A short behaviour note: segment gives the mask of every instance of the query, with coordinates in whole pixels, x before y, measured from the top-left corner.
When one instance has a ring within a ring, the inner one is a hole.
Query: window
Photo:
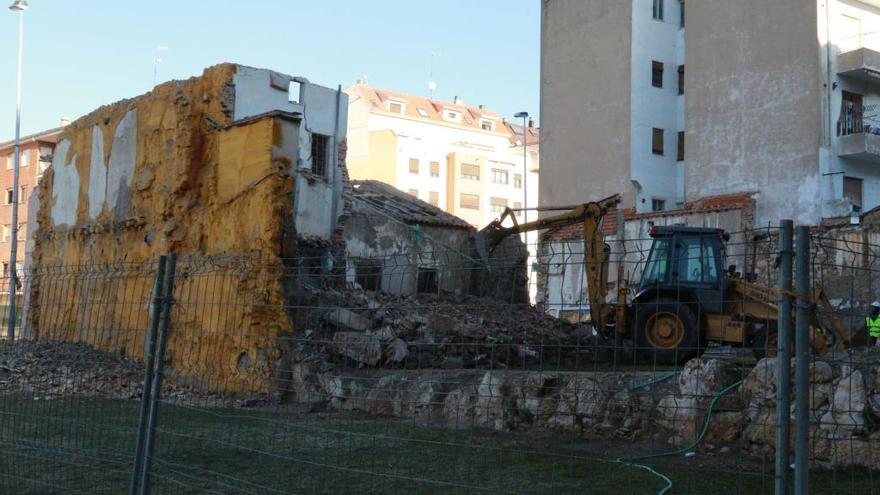
[[[653,128],[652,141],[652,153],[656,155],[664,155],[664,133],[663,129]]]
[[[684,161],[684,143],[685,135],[684,131],[678,131],[677,154],[677,161]]]
[[[703,237],[687,237],[682,239],[677,244],[679,264],[677,269],[678,277],[683,283],[707,284],[718,283],[718,273],[716,261],[716,248],[709,238]]]
[[[439,193],[434,191],[430,191],[429,194],[429,203],[434,206],[439,206]]]
[[[665,209],[665,200],[661,199],[655,199],[652,199],[652,211],[664,211]]]
[[[419,193],[418,189],[408,189],[408,194],[409,194],[417,198],[418,198],[419,194]]]
[[[461,193],[460,196],[460,207],[467,209],[479,209],[480,199],[478,195]]]
[[[433,161],[431,161],[429,166],[430,170],[430,176],[433,177],[439,177],[440,173],[440,166],[439,162]]]
[[[481,119],[481,126],[482,130],[489,131],[494,131],[495,125],[494,121],[487,119]]]
[[[514,180],[513,178],[514,186],[517,189],[521,189],[523,184],[522,183],[522,175],[520,174],[514,174]]]
[[[409,172],[412,174],[419,174],[419,160],[415,158],[410,158],[409,161]]]
[[[468,164],[461,164],[460,174],[460,178],[470,180],[480,180],[480,171],[478,165]]]
[[[28,151],[24,151],[24,150],[20,152],[20,165],[21,167],[25,167],[29,166],[30,158],[30,154],[32,154]]]
[[[419,267],[417,277],[417,293],[438,293],[439,289],[438,278],[439,280],[438,270],[435,268]]]
[[[843,187],[844,193],[844,197],[849,200],[852,205],[853,211],[858,212],[862,211],[862,190],[863,182],[861,178],[848,177],[844,177]]]
[[[18,241],[25,241],[26,239],[26,224],[24,223],[20,223],[18,227],[17,236]]]
[[[5,279],[5,277],[9,277],[10,273],[9,267],[10,267],[9,263],[7,262],[3,262],[2,265],[2,275]]]
[[[22,185],[20,189],[22,189],[20,191],[19,202],[27,203],[27,185]]]
[[[497,214],[502,214],[508,206],[508,202],[506,198],[490,197],[490,211]]]
[[[665,282],[667,276],[668,266],[668,261],[667,259],[669,247],[669,239],[660,238],[654,242],[644,269],[641,284],[641,288],[657,283]]]
[[[685,0],[681,0],[679,1],[680,9],[680,28],[684,28],[685,26]]]
[[[498,169],[492,169],[492,183],[497,184],[505,185],[509,184],[509,176],[507,171]]]
[[[400,102],[390,101],[388,103],[388,108],[389,112],[399,114],[403,114],[404,112],[404,104]]]
[[[863,132],[863,96],[859,94],[842,91],[841,97],[842,101],[841,113],[837,125],[837,136],[843,136]]]
[[[355,266],[355,282],[359,284],[365,291],[378,291],[381,287],[382,268],[381,261],[371,260],[358,260],[354,262]]]
[[[6,156],[5,160],[6,164],[6,169],[10,171],[13,167],[13,154],[10,154]]]
[[[311,159],[312,163],[311,168],[312,173],[319,176],[325,177],[327,172],[328,146],[329,138],[328,136],[312,133],[311,136]]]
[[[9,205],[13,204],[13,199],[14,201],[13,194],[13,189],[9,187],[6,191],[5,199],[4,203],[5,205]]]
[[[663,88],[663,79],[664,63],[656,61],[652,61],[652,87]]]
[[[678,65],[678,94],[683,96],[684,92],[684,79],[685,65]]]
[[[665,0],[653,0],[653,19],[662,21],[664,18],[664,4]]]
[[[451,121],[457,122],[461,122],[461,113],[460,113],[456,111],[449,110],[445,110],[443,114],[445,119]]]
[[[513,208],[514,210],[518,210],[522,209],[522,203],[520,202],[513,202]],[[522,211],[515,211],[515,216],[520,217],[522,216]]]
[[[422,108],[417,108],[417,111],[420,116],[424,118],[430,117],[429,116],[428,111]]]
[[[11,237],[11,226],[8,224],[4,224],[2,227],[2,242],[9,242]]]

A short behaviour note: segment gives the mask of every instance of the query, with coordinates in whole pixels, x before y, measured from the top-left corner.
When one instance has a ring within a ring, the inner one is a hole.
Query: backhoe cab
[[[727,337],[742,342],[741,327],[733,323],[732,318],[724,316],[726,297],[730,291],[730,281],[724,269],[726,233],[719,229],[684,227],[654,227],[651,233],[653,241],[638,290],[627,312],[631,320],[626,326],[636,351],[644,357],[663,364],[681,362],[697,354],[705,345],[709,333],[724,338],[724,332],[708,331],[708,327],[715,327],[720,324],[738,328],[739,332],[728,332]]]

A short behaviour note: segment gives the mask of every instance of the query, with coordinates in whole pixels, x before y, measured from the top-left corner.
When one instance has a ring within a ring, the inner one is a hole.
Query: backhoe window
[[[686,283],[713,284],[718,281],[718,276],[716,260],[716,246],[707,238],[701,237],[682,238],[679,247],[679,280]]]
[[[643,273],[641,287],[665,281],[668,270],[668,255],[669,239],[657,239],[654,242]]]

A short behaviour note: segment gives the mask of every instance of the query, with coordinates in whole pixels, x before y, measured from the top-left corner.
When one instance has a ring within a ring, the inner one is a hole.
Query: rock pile
[[[506,304],[490,299],[468,297],[400,296],[351,290],[335,293],[320,316],[310,318],[306,330],[288,339],[286,363],[290,365],[307,360],[322,360],[338,368],[369,367],[420,369],[520,368],[536,364],[548,366],[575,366],[580,363],[592,363],[596,358],[596,348],[592,331],[587,324],[578,326],[542,314],[528,305]],[[314,313],[322,310],[308,309]]]
[[[0,343],[0,393],[20,396],[35,400],[50,400],[68,397],[90,397],[112,399],[139,399],[143,394],[144,365],[122,354],[99,351],[86,344],[57,341],[49,342],[36,342],[20,341],[13,343]],[[229,403],[217,395],[167,376],[163,381],[162,400],[198,405],[216,406]]]

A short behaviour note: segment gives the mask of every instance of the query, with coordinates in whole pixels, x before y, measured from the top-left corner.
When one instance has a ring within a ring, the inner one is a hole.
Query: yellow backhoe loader
[[[616,301],[608,304],[608,265],[610,250],[601,230],[602,221],[608,210],[620,201],[617,195],[598,201],[575,206],[541,207],[539,211],[565,211],[560,214],[521,224],[517,223],[513,210],[509,209],[477,235],[478,250],[485,258],[508,235],[582,223],[584,239],[584,267],[591,323],[602,337],[629,341],[638,358],[660,364],[682,363],[701,352],[710,341],[752,347],[757,357],[776,355],[779,290],[748,281],[735,272],[734,267],[725,269],[727,233],[720,229],[673,226],[652,228],[652,245],[637,289],[633,295],[620,270],[618,274]],[[816,287],[811,294],[799,296],[812,307],[810,331],[812,347],[821,355],[833,348],[839,352],[849,345],[851,337],[820,287]],[[502,225],[509,218],[513,226]]]

